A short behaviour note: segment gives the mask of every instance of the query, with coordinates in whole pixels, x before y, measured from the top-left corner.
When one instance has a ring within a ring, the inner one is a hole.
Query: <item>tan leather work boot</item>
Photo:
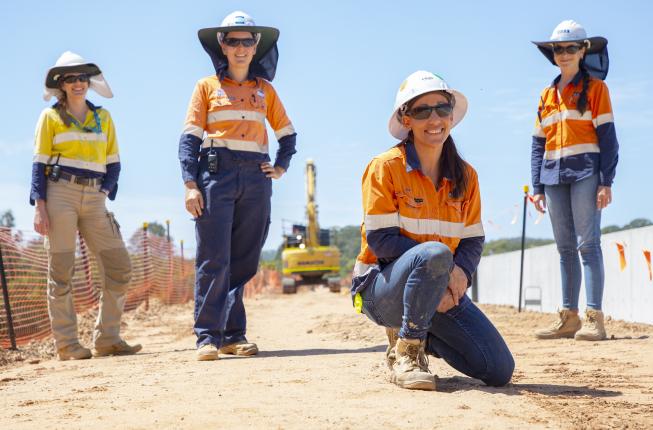
[[[421,390],[435,390],[435,377],[430,372],[428,368],[428,360],[424,351],[424,346],[425,342],[418,339],[406,339],[398,338],[396,345],[396,359],[393,365],[393,372],[391,377],[391,381],[402,388]]]
[[[100,357],[114,355],[131,355],[135,354],[143,348],[140,344],[131,345],[127,344],[124,340],[121,340],[117,343],[112,345],[100,347],[95,346],[93,353],[94,357]]]
[[[575,340],[597,341],[604,340],[608,337],[607,336],[604,325],[604,315],[602,311],[589,308],[586,311],[583,327],[575,335]]]
[[[574,312],[568,309],[560,309],[558,318],[549,328],[536,331],[535,334],[536,338],[541,339],[573,338],[576,332],[580,329],[582,324],[577,312]]]
[[[244,340],[222,346],[219,350],[220,353],[241,356],[250,356],[258,354],[259,351],[257,345],[254,343],[250,343]]]
[[[85,359],[90,359],[92,356],[91,350],[82,346],[80,343],[75,343],[61,348],[57,352],[57,356],[60,361],[64,361],[72,359],[76,360]]]
[[[210,361],[219,360],[218,349],[215,345],[208,343],[209,344],[204,344],[199,347],[196,352],[196,357],[198,361]]]
[[[385,331],[389,342],[388,346],[386,350],[386,364],[391,371],[394,363],[396,359],[396,349],[395,349],[397,341],[399,338],[399,329],[389,327],[385,327]]]

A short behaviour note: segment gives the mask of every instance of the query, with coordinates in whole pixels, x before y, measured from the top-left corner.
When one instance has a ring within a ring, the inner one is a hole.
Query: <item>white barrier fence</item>
[[[602,246],[605,270],[605,285],[603,303],[603,313],[614,318],[634,322],[653,324],[653,282],[649,277],[649,269],[643,250],[653,251],[653,226],[649,226],[602,235]],[[525,250],[522,302],[522,308],[554,313],[561,305],[561,281],[559,257],[555,244]],[[478,303],[513,305],[517,307],[519,298],[520,251],[483,257],[478,268]],[[626,266],[622,272],[617,243],[623,244]],[[584,312],[586,301],[584,280],[580,296],[580,311]]]

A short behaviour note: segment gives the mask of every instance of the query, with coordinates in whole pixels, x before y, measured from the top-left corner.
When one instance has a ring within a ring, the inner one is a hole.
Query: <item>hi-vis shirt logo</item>
[[[225,91],[221,88],[217,88],[215,92],[215,97],[220,98],[227,97],[227,95]]]
[[[266,97],[265,96],[264,91],[260,89],[257,90],[257,95],[262,98]]]

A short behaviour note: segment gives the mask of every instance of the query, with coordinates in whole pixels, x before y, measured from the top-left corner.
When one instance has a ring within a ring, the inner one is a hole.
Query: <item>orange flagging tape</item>
[[[623,272],[625,269],[627,264],[626,262],[625,251],[625,247],[623,244],[616,242],[617,250],[618,248],[619,258],[620,270]]]
[[[23,345],[32,340],[43,339],[51,333],[46,300],[47,278],[47,256],[43,246],[43,238],[33,232],[27,232],[0,227],[0,238],[17,345]],[[180,248],[163,238],[138,229],[126,242],[132,263],[132,277],[126,296],[125,311],[133,310],[151,298],[160,300],[164,304],[174,304],[185,303],[193,299],[195,266],[193,259],[184,258]],[[102,284],[99,269],[93,256],[82,239],[78,242],[72,286],[76,313],[80,313],[97,307]],[[250,297],[272,288],[281,289],[281,283],[276,271],[260,271],[245,287],[245,296]],[[10,346],[7,323],[2,296],[0,294],[0,349]]]
[[[643,252],[647,265],[649,277],[649,280],[653,281],[653,275],[651,257],[651,251],[647,249],[644,249]]]

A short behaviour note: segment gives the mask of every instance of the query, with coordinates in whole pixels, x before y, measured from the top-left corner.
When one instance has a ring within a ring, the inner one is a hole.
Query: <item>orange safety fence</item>
[[[42,236],[35,233],[0,227],[0,248],[3,260],[16,344],[20,345],[47,337],[50,333],[46,296],[47,280],[47,255],[44,248]],[[126,296],[125,311],[133,310],[143,303],[148,307],[150,298],[154,298],[165,304],[185,303],[193,299],[195,272],[195,260],[184,258],[183,246],[177,246],[163,237],[156,236],[143,229],[138,229],[126,243],[132,262],[132,277]],[[72,285],[76,313],[97,307],[102,284],[98,265],[83,239],[79,236]],[[278,272],[270,270],[261,270],[245,287],[244,296],[248,298],[271,289],[279,289],[280,281]],[[9,325],[5,311],[4,299],[0,295],[0,347],[7,349],[10,345]]]

